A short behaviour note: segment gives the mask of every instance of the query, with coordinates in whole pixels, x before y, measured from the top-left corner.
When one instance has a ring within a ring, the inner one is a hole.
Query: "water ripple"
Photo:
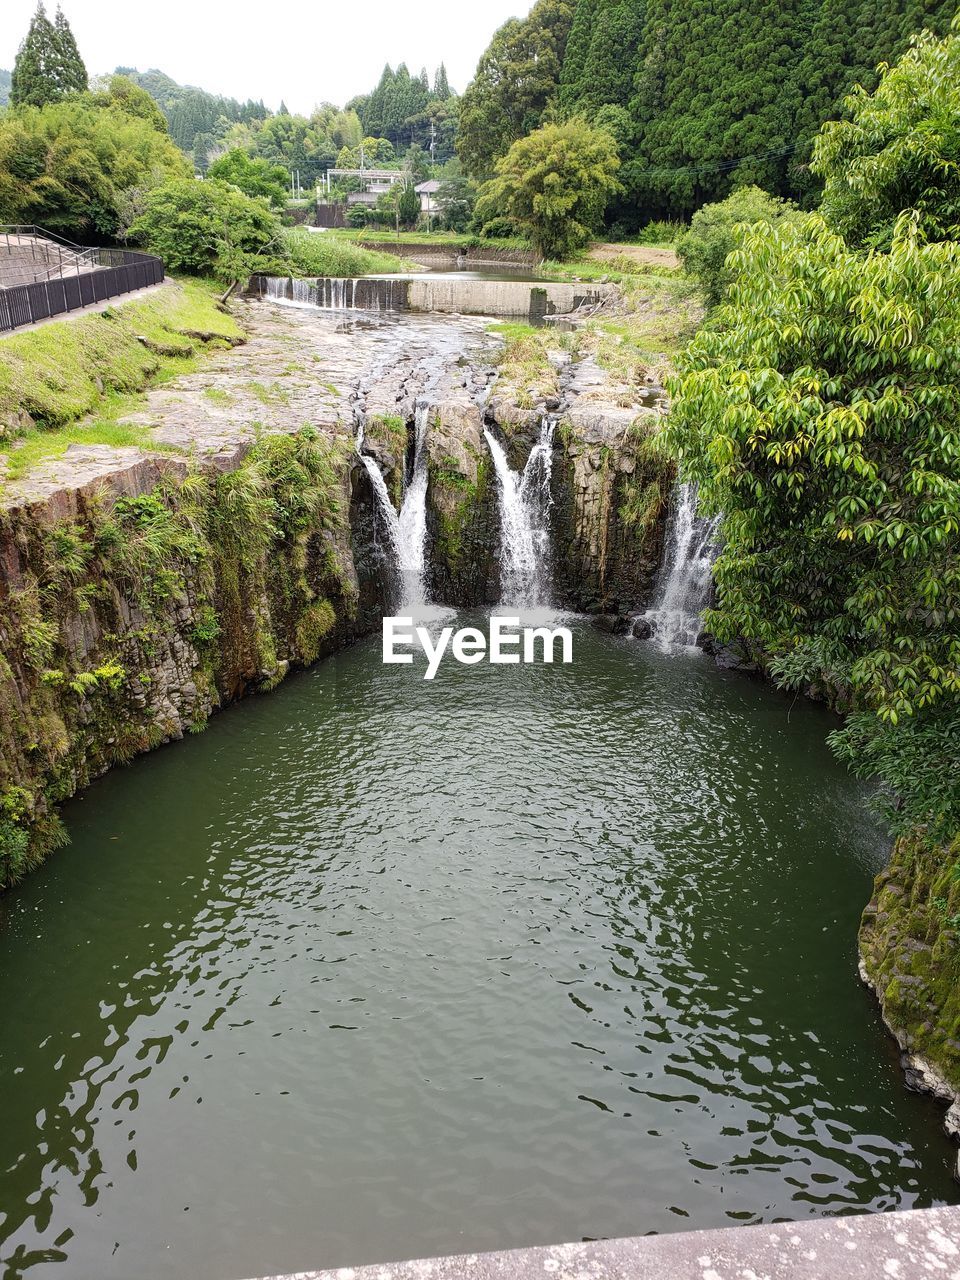
[[[788,704],[769,689],[577,627],[573,668],[443,668],[431,685],[414,669],[381,667],[375,644],[361,646],[218,719],[205,735],[106,778],[67,810],[74,844],[7,901],[0,939],[5,995],[0,1070],[7,1122],[0,1134],[0,1236],[11,1270],[70,1277],[229,1276],[529,1243],[928,1204],[955,1197],[931,1107],[901,1091],[892,1052],[854,972],[855,923],[883,847],[854,786],[827,756],[825,712]]]

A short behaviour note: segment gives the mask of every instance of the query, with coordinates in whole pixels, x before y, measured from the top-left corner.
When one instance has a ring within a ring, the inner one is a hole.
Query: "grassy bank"
[[[284,245],[288,255],[286,266],[277,274],[293,274],[301,276],[327,276],[340,277],[401,272],[411,270],[411,261],[386,253],[366,249],[338,232],[313,232],[301,227],[284,230]]]
[[[53,428],[67,424],[99,409],[111,394],[137,391],[160,379],[183,371],[204,347],[231,345],[243,340],[243,332],[235,320],[217,306],[217,287],[201,281],[169,282],[162,290],[137,302],[119,302],[101,312],[41,325],[38,329],[0,339],[0,434],[9,437],[30,427]]]
[[[237,344],[245,337],[238,323],[218,306],[215,286],[194,280],[168,283],[163,289],[137,302],[119,302],[102,312],[42,325],[38,329],[0,339],[0,435],[15,446],[8,451],[6,478],[14,480],[42,458],[63,452],[71,443],[124,445],[141,443],[143,433],[136,427],[116,423],[117,416],[131,408],[131,395],[194,368],[201,351]]]
[[[338,228],[326,232],[318,238],[324,239],[331,238],[359,244],[395,242],[401,244],[425,244],[434,245],[438,248],[458,248],[463,249],[478,248],[505,249],[529,251],[532,246],[523,238],[480,238],[474,234],[443,231],[403,231],[399,233],[389,228]]]

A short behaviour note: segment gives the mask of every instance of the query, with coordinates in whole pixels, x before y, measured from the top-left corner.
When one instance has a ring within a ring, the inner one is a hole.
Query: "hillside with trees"
[[[116,67],[116,74],[125,76],[147,91],[161,109],[167,121],[171,137],[185,153],[205,155],[219,134],[233,123],[249,124],[266,119],[269,113],[261,100],[241,102],[235,99],[212,94],[200,88],[179,84],[160,70],[154,69],[142,72],[130,67]]]
[[[361,122],[365,135],[388,139],[398,153],[416,145],[427,152],[434,142],[434,155],[437,161],[448,159],[454,154],[459,112],[459,101],[449,84],[445,67],[442,62],[431,81],[425,68],[415,77],[403,62],[394,70],[387,64],[376,87],[370,94],[355,97],[347,105],[347,109],[355,111]]]
[[[819,187],[808,165],[813,138],[822,122],[838,112],[844,96],[858,83],[870,91],[876,84],[875,66],[902,53],[911,35],[924,26],[943,36],[956,6],[936,0],[894,7],[879,0],[825,0],[772,7],[755,0],[694,0],[681,7],[659,0],[538,0],[525,20],[511,19],[497,31],[462,99],[458,152],[470,176],[485,180],[512,143],[544,123],[580,115],[611,133],[621,150],[623,195],[609,206],[608,221],[629,229],[655,216],[687,216],[700,206],[751,182],[774,194],[810,202]]]

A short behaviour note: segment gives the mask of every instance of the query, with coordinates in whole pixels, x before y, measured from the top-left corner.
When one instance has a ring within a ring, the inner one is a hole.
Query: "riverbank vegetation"
[[[101,414],[114,396],[138,392],[151,383],[187,370],[199,351],[231,345],[243,340],[243,332],[234,318],[218,307],[215,289],[199,281],[169,282],[150,297],[109,307],[104,311],[42,326],[32,331],[11,335],[0,341],[0,431],[6,440],[32,433],[48,436],[90,414]]]
[[[664,0],[538,0],[524,19],[511,19],[496,32],[461,100],[458,152],[468,174],[478,182],[488,179],[514,142],[545,124],[580,117],[612,135],[620,152],[623,193],[607,207],[607,227],[629,232],[658,217],[689,217],[701,204],[721,199],[743,185],[756,184],[772,194],[814,202],[819,183],[807,166],[812,140],[822,122],[836,115],[845,95],[858,83],[875,88],[877,63],[895,59],[922,26],[944,35],[956,8],[949,2],[893,7],[879,0],[859,6],[817,3],[786,12],[758,2],[695,0],[679,9]]]
[[[848,120],[825,126],[814,147],[813,168],[825,185],[820,211],[739,226],[717,290],[721,302],[680,360],[664,442],[699,489],[705,509],[723,513],[721,553],[715,567],[717,598],[706,624],[723,641],[747,647],[785,688],[818,690],[845,713],[845,725],[831,736],[836,751],[859,775],[879,781],[885,818],[902,840],[899,863],[929,868],[910,890],[910,906],[886,941],[895,950],[873,974],[889,1017],[908,1039],[934,1027],[938,1065],[960,1087],[960,1057],[944,1025],[950,1009],[942,994],[960,976],[959,919],[950,905],[960,876],[957,836],[960,825],[960,225],[954,178],[960,110],[960,34],[940,39],[924,34],[893,68],[884,71],[876,93],[851,96]],[[912,945],[938,964],[921,976]],[[877,924],[871,916],[863,926],[875,940]]]
[[[709,623],[724,639],[744,636],[776,659],[775,674],[788,685],[815,681],[844,693],[853,712],[836,745],[856,767],[886,779],[896,797],[896,826],[923,825],[934,838],[952,837],[960,826],[960,788],[956,786],[960,721],[960,220],[950,187],[933,188],[923,174],[933,140],[952,154],[957,142],[936,130],[943,118],[960,119],[960,36],[924,37],[882,81],[876,94],[855,96],[843,139],[829,126],[815,146],[814,165],[827,184],[821,212],[742,227],[727,266],[733,278],[724,300],[682,358],[666,439],[709,508],[725,512],[724,548],[716,567],[718,601]],[[872,199],[864,200],[852,151],[856,143],[859,166],[873,178]],[[920,207],[899,211],[891,233],[889,210],[906,196]],[[903,171],[916,175],[914,190],[904,190]]]

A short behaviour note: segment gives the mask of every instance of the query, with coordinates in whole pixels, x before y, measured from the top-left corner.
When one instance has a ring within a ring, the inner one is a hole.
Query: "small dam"
[[[326,310],[362,310],[378,312],[433,312],[524,319],[534,324],[548,316],[561,316],[617,298],[620,292],[614,284],[589,284],[511,280],[488,280],[441,275],[337,278],[299,278],[256,275],[251,279],[249,292],[263,298]]]

